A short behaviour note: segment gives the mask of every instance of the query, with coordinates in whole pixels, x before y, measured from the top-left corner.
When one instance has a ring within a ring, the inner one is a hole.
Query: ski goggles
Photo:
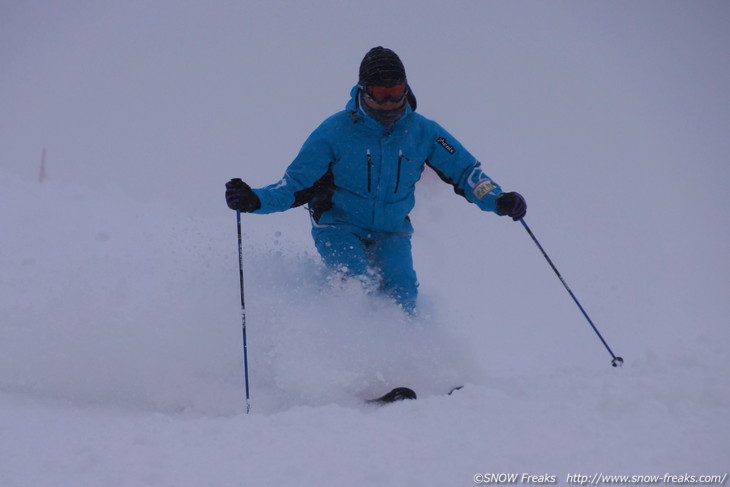
[[[399,102],[404,99],[408,92],[408,87],[406,83],[400,83],[390,86],[379,86],[375,85],[363,87],[363,91],[367,97],[377,104],[382,104],[388,102]]]

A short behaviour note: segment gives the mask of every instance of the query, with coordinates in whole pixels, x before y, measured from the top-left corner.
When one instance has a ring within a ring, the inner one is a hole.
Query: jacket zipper
[[[409,160],[402,152],[402,150],[399,150],[398,162],[397,167],[396,181],[395,186],[394,193],[398,192],[401,174],[401,170],[402,162],[403,159]]]
[[[367,157],[367,168],[368,180],[367,182],[368,192],[372,191],[371,185],[372,177],[372,172],[373,162],[371,156],[370,149],[367,149],[366,153]]]

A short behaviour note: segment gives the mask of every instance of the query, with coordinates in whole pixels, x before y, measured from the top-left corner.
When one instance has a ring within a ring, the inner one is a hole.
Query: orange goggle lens
[[[377,103],[380,104],[384,103],[388,101],[397,102],[401,101],[407,93],[407,86],[404,82],[396,85],[386,87],[384,86],[368,86],[366,89],[366,93],[368,97]]]

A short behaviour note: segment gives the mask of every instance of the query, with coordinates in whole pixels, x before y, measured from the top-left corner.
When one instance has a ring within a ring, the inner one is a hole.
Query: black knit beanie
[[[373,48],[366,54],[361,63],[359,71],[359,85],[364,86],[372,85],[381,86],[393,85],[399,83],[406,82],[406,75],[404,66],[397,54],[389,49],[380,46]]]

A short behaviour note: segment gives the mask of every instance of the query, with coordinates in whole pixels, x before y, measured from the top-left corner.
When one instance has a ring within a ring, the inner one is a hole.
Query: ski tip
[[[462,389],[465,386],[461,385],[463,386],[457,386],[452,388],[448,393],[448,395],[452,395],[455,392]]]
[[[381,404],[386,404],[400,401],[405,400],[414,400],[418,398],[416,392],[409,388],[405,387],[398,387],[378,398],[367,400],[366,402],[370,403]]]

